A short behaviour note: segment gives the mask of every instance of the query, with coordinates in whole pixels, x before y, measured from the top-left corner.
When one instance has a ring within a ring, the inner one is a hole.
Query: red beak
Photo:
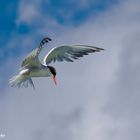
[[[55,76],[52,76],[53,82],[54,80],[55,85],[57,85],[56,78]]]

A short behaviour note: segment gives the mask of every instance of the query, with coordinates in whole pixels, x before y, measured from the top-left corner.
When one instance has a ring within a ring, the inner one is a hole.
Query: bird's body
[[[38,69],[38,68],[33,69],[35,68],[31,69],[30,70],[30,75],[29,73],[30,77],[49,77],[50,76],[49,73],[49,69],[47,68],[42,67]]]
[[[22,61],[21,65],[21,69],[18,75],[14,76],[10,81],[11,86],[16,87],[23,87],[21,86],[28,87],[30,84],[33,88],[34,86],[33,82],[31,78],[34,77],[52,77],[56,85],[55,75],[56,77],[56,72],[55,68],[49,65],[53,60],[53,62],[58,61],[64,61],[73,62],[73,60],[88,54],[88,53],[97,52],[98,52],[104,49],[100,48],[94,47],[93,46],[83,45],[77,45],[67,46],[67,45],[54,48],[44,57],[44,59],[43,63],[40,62],[38,56],[39,55],[42,48],[45,43],[51,41],[51,39],[47,37],[43,39],[40,44],[39,47],[34,50]]]
[[[41,67],[32,67],[24,69],[20,72],[20,74],[30,77],[48,77],[49,75],[49,70],[47,66],[41,65]]]

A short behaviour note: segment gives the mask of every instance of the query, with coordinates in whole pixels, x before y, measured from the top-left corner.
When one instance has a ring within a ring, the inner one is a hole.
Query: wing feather
[[[29,53],[23,61],[22,60],[21,67],[28,67],[26,66],[31,67],[39,67],[40,66],[40,62],[38,58],[38,56],[40,53],[45,43],[49,42],[50,40],[51,42],[51,39],[47,37],[43,38],[38,47],[39,48],[34,49],[31,53]]]
[[[68,46],[64,45],[64,46],[57,47],[52,49],[44,58],[44,63],[48,65],[50,63],[53,61],[53,62],[58,61],[63,62],[61,61],[65,61],[72,62],[80,57],[84,57],[82,56],[87,55],[90,53],[98,52],[102,50],[104,50],[104,49],[92,46],[84,45],[76,45]]]

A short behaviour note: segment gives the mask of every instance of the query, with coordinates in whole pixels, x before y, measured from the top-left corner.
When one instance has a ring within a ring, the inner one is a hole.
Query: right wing
[[[104,50],[104,49],[92,46],[84,45],[74,45],[68,46],[70,45],[64,45],[66,46],[62,46],[54,48],[45,56],[44,60],[44,64],[48,64],[47,65],[52,62],[58,61],[63,62],[61,61],[73,62],[74,59],[78,59],[79,57],[83,57],[84,55],[88,55],[90,53],[98,52],[102,50]]]
[[[22,67],[27,67],[25,66],[32,67],[39,67],[40,66],[40,62],[38,56],[40,53],[42,49],[44,44],[50,41],[51,41],[51,39],[47,37],[43,39],[42,40],[40,43],[39,47],[37,48],[27,55],[27,57],[22,61],[21,66]]]

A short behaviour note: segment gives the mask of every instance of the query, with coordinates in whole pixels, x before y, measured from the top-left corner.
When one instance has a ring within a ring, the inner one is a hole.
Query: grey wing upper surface
[[[42,49],[44,44],[50,41],[51,41],[51,39],[47,37],[43,39],[42,40],[39,45],[38,48],[34,49],[31,53],[29,53],[23,61],[22,60],[21,67],[39,67],[40,66],[40,62],[38,56]]]
[[[104,49],[92,46],[84,45],[75,45],[69,46],[66,45],[58,47],[52,49],[45,57],[44,59],[44,63],[48,65],[49,63],[57,61],[64,61],[64,60],[69,62],[73,62],[74,59],[78,59],[79,57],[83,57],[84,55],[88,55],[90,53],[98,52],[102,50],[104,50]]]

